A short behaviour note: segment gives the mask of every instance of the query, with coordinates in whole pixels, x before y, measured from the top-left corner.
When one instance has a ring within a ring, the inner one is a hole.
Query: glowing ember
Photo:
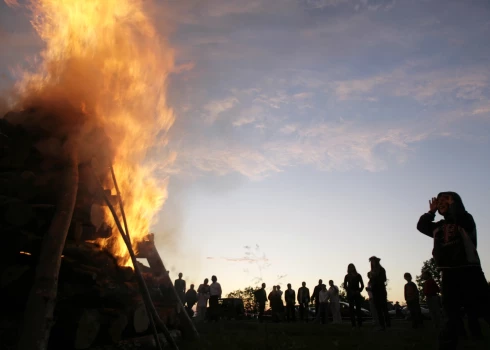
[[[166,102],[166,79],[173,66],[173,51],[160,41],[150,20],[143,10],[142,0],[30,0],[28,7],[32,12],[32,25],[46,45],[41,54],[42,60],[35,74],[25,74],[18,84],[19,98],[18,109],[41,104],[49,105],[61,102],[80,112],[78,116],[64,114],[68,118],[76,119],[77,140],[81,153],[91,154],[93,143],[89,136],[94,129],[102,127],[112,140],[113,163],[124,202],[130,232],[133,242],[141,240],[149,232],[150,226],[166,198],[166,181],[161,181],[154,176],[156,165],[149,163],[146,157],[149,150],[155,151],[155,147],[165,146],[167,132],[174,122],[174,117]],[[110,238],[111,250],[120,257],[122,264],[130,264],[124,244],[120,238],[115,242]],[[106,221],[115,228],[107,210]],[[113,229],[113,237],[119,234]]]

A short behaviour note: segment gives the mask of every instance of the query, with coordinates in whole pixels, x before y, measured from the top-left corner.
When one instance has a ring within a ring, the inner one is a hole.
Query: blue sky
[[[369,269],[368,257],[379,255],[389,277],[389,300],[403,300],[403,272],[419,273],[422,262],[431,256],[432,241],[414,229],[419,216],[428,210],[428,200],[441,191],[454,190],[461,195],[468,211],[474,215],[479,234],[479,251],[485,273],[490,274],[490,218],[488,214],[490,147],[490,4],[484,0],[471,2],[418,0],[404,1],[337,0],[234,0],[182,1],[160,0],[150,5],[158,30],[175,50],[177,68],[170,78],[168,98],[177,118],[170,132],[169,150],[178,152],[176,162],[166,171],[170,176],[169,197],[155,229],[161,253],[173,274],[182,271],[189,282],[197,283],[215,273],[226,292],[250,285],[260,276],[270,285],[292,283],[296,289],[304,279],[311,288],[320,278],[342,282],[348,263],[353,262],[364,277]],[[0,78],[3,86],[9,86],[9,69],[41,48],[22,12],[8,8],[0,5]]]

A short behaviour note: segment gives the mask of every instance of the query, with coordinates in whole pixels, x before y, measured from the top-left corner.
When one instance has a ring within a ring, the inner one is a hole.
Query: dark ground
[[[412,330],[410,323],[405,321],[394,321],[391,328],[384,332],[375,331],[372,325],[368,323],[360,330],[351,329],[350,323],[346,321],[340,325],[303,324],[299,323],[292,324],[284,323],[277,324],[273,323],[260,324],[253,321],[222,321],[218,323],[206,323],[196,325],[202,337],[199,342],[181,342],[179,346],[181,350],[200,349],[206,350],[229,349],[245,349],[249,350],[272,349],[376,349],[436,349],[436,333],[433,329],[430,321],[425,323],[425,329]],[[490,350],[490,328],[482,322],[482,328],[485,334],[484,341],[461,340],[459,349]]]

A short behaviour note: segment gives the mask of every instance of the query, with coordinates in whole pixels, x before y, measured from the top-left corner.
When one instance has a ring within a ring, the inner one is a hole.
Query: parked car
[[[426,304],[421,304],[420,306],[423,319],[429,320],[431,318],[429,310]],[[411,316],[408,307],[404,306],[402,306],[401,311],[404,316],[405,320],[411,320]],[[389,313],[392,318],[395,318],[395,310],[390,310]]]
[[[220,317],[226,319],[242,319],[245,314],[243,300],[240,298],[223,298],[218,300],[220,307]]]
[[[340,302],[340,309],[341,315],[343,319],[350,319],[350,315],[349,304],[345,302]],[[361,307],[361,312],[363,320],[364,319],[368,319],[372,318],[371,312],[368,310]],[[331,318],[332,317],[329,313],[329,317]]]

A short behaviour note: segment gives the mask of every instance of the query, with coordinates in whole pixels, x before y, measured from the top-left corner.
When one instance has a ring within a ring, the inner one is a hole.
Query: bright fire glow
[[[166,79],[173,66],[173,51],[159,38],[153,25],[143,8],[142,0],[28,0],[28,7],[32,12],[32,25],[45,44],[45,48],[41,53],[41,62],[35,73],[25,74],[18,85],[22,100],[26,101],[34,97],[50,101],[61,100],[76,108],[88,119],[83,126],[88,132],[80,131],[82,149],[90,146],[90,140],[83,137],[93,128],[102,127],[112,140],[114,151],[113,164],[124,202],[129,228],[133,243],[140,240],[149,233],[150,227],[167,196],[166,181],[161,181],[154,174],[158,167],[146,160],[148,151],[154,153],[167,142],[167,132],[174,122],[174,116],[166,101]],[[120,239],[112,247],[114,254],[120,256],[122,264],[131,265],[124,243]],[[118,233],[107,209],[107,222],[114,227],[113,236]],[[169,161],[159,159],[162,164]]]

